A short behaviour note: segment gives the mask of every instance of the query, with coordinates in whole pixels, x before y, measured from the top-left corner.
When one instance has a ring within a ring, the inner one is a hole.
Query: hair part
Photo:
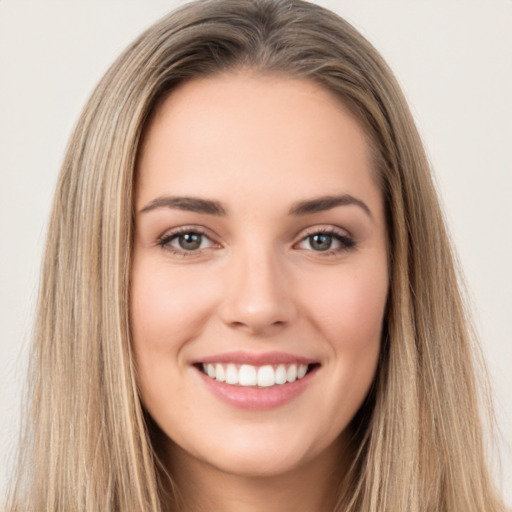
[[[178,496],[158,459],[157,439],[139,401],[136,370],[131,349],[129,307],[131,252],[133,241],[133,199],[138,153],[147,123],[162,100],[179,85],[194,79],[245,69],[258,74],[271,74],[313,81],[337,95],[361,124],[367,136],[378,181],[385,199],[390,251],[390,292],[379,366],[370,395],[353,422],[356,456],[342,489],[336,511],[498,511],[502,508],[486,468],[472,350],[476,347],[461,297],[452,251],[423,147],[400,87],[380,55],[350,24],[323,8],[300,0],[206,0],[188,4],[150,27],[113,64],[88,101],[68,145],[55,196],[44,257],[31,370],[32,379],[18,482],[10,510],[99,511],[159,511]]]

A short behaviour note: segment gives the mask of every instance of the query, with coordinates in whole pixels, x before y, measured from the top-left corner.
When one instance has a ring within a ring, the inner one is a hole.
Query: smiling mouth
[[[320,365],[316,364],[289,364],[265,365],[257,366],[246,364],[239,365],[232,363],[201,363],[195,366],[203,373],[213,380],[235,386],[246,387],[266,388],[283,385],[294,382],[303,378],[314,369]]]

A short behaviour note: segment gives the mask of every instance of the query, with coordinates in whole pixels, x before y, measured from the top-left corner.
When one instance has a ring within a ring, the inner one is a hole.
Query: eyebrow
[[[226,215],[226,211],[218,201],[204,199],[192,197],[170,196],[162,196],[153,200],[138,212],[143,213],[159,208],[171,208],[218,216],[222,216]]]
[[[143,213],[160,208],[166,208],[177,209],[218,216],[226,216],[226,211],[219,201],[185,196],[162,196],[151,201],[137,213]],[[361,208],[373,220],[373,216],[370,209],[363,201],[348,194],[334,196],[324,196],[308,200],[300,201],[294,204],[289,211],[290,215],[301,216],[326,211],[336,207],[342,206],[355,205]]]
[[[290,210],[290,214],[299,216],[304,215],[326,211],[339,206],[343,206],[354,205],[360,207],[369,217],[373,219],[372,213],[369,207],[363,201],[348,194],[341,194],[343,195],[331,196],[324,196],[310,200],[302,201],[295,203]]]

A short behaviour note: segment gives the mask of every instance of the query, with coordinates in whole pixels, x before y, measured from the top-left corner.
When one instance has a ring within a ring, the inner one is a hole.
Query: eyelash
[[[307,233],[292,247],[296,247],[309,239],[311,243],[312,236],[323,235],[330,237],[335,241],[341,246],[333,249],[329,248],[324,250],[305,249],[321,257],[331,257],[347,251],[353,248],[357,245],[355,240],[348,235],[343,234],[332,228],[313,228]],[[217,245],[205,231],[197,227],[185,226],[165,234],[158,238],[157,245],[177,256],[184,257],[196,256],[206,249],[200,247],[193,250],[180,249],[172,246],[171,242],[184,235],[196,235],[207,238],[214,246]]]
[[[177,240],[180,236],[187,235],[197,235],[208,239],[215,245],[219,245],[213,242],[206,232],[200,228],[196,227],[185,226],[175,230],[170,233],[166,233],[159,238],[157,242],[157,245],[177,256],[186,257],[198,255],[203,249],[199,248],[194,250],[179,249],[171,245],[172,240]]]
[[[312,249],[307,249],[321,257],[326,257],[338,255],[356,247],[356,241],[351,236],[341,233],[337,230],[331,227],[327,228],[312,228],[311,231],[307,232],[295,246],[303,243],[309,239],[310,241],[314,236],[323,235],[331,237],[335,241],[339,243],[339,247],[332,249],[330,248],[323,251],[316,251]]]

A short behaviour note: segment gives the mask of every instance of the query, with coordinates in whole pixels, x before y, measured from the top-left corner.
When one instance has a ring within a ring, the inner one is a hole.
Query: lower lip
[[[219,382],[204,374],[201,370],[197,370],[209,390],[221,401],[237,408],[255,410],[262,410],[273,409],[284,405],[290,402],[304,392],[312,379],[318,368],[316,366],[304,377],[293,382],[269,387],[247,387],[227,384],[224,382]]]

